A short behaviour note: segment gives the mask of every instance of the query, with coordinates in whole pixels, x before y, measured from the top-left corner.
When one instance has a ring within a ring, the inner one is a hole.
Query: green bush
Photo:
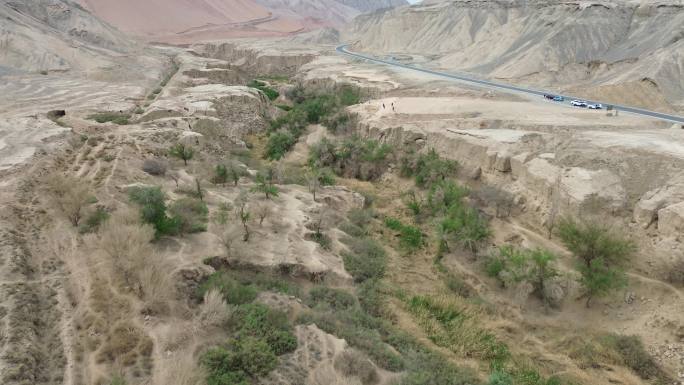
[[[248,336],[243,338],[230,341],[227,347],[219,347],[213,348],[206,352],[202,357],[202,364],[207,369],[208,373],[207,383],[219,385],[248,384],[248,377],[256,378],[267,374],[277,366],[277,356],[270,348],[266,342],[257,338]]]
[[[402,222],[395,218],[390,217],[386,217],[388,218],[385,218],[385,226],[392,230],[399,231],[403,228],[403,226]]]
[[[219,164],[215,166],[214,170],[214,174],[211,180],[213,184],[224,184],[228,181],[229,177],[229,172],[228,168],[224,165],[223,164]]]
[[[414,176],[416,185],[422,187],[429,188],[435,183],[442,181],[454,175],[458,166],[458,162],[441,158],[434,149],[430,149],[427,153],[418,155],[410,153],[401,159],[401,174],[406,177],[410,176]]]
[[[480,244],[490,237],[490,231],[487,222],[479,213],[476,209],[460,205],[452,205],[448,210],[446,215],[440,222],[438,226],[438,231],[441,238],[441,247],[447,250],[451,250],[451,244],[457,244],[473,253],[476,252]]]
[[[296,144],[297,140],[290,132],[282,131],[272,133],[269,137],[266,146],[265,155],[267,159],[274,160],[279,160]]]
[[[279,194],[279,190],[273,182],[273,175],[271,171],[265,172],[259,171],[255,179],[256,185],[252,190],[254,192],[264,193],[266,198],[269,199],[272,197],[277,197]]]
[[[102,112],[94,114],[88,116],[88,119],[93,120],[99,123],[105,123],[110,122],[114,123],[118,125],[125,125],[129,124],[129,119],[131,118],[131,114],[120,112]]]
[[[343,290],[326,287],[314,287],[309,294],[311,307],[312,306],[323,304],[334,310],[346,310],[356,306],[356,298],[351,294]]]
[[[272,350],[277,355],[281,355],[295,350],[297,346],[297,342],[296,338],[291,332],[291,328],[288,322],[286,314],[280,311],[271,309],[264,305],[252,303],[239,307],[235,313],[235,321],[242,326],[238,333],[241,336],[249,336],[264,339]]]
[[[96,232],[100,225],[108,219],[110,215],[104,207],[98,207],[91,214],[87,216],[85,221],[79,225],[79,232],[83,234],[88,233]]]
[[[243,284],[237,281],[226,272],[219,271],[214,273],[199,285],[197,294],[197,298],[199,299],[203,298],[205,293],[212,289],[218,290],[223,296],[226,303],[234,305],[240,305],[250,303],[257,297],[258,291],[254,286]]]
[[[513,380],[512,376],[508,373],[504,371],[499,370],[495,370],[495,371],[491,373],[488,381],[488,385],[513,385]]]
[[[194,150],[192,147],[188,146],[183,143],[177,143],[169,149],[169,155],[176,158],[183,160],[185,165],[187,166],[188,161],[194,157]]]
[[[423,235],[420,229],[416,227],[408,225],[403,225],[400,231],[400,246],[404,249],[410,251],[414,251],[420,249],[424,244]]]
[[[438,182],[431,185],[427,200],[427,205],[434,214],[445,213],[454,207],[463,205],[463,200],[468,194],[468,190],[454,182],[453,180],[447,180]]]
[[[207,230],[208,216],[208,209],[205,203],[201,200],[189,198],[182,198],[172,203],[169,208],[169,212],[174,221],[178,226],[177,230],[183,233],[192,233],[203,232]]]
[[[246,86],[257,89],[264,93],[271,101],[275,100],[281,95],[274,89],[269,87],[263,82],[257,80],[253,80]]]
[[[667,380],[667,376],[654,359],[646,350],[641,340],[638,336],[628,336],[612,334],[606,338],[608,343],[618,352],[624,361],[624,365],[630,368],[643,379],[656,379]]]
[[[572,219],[561,219],[558,229],[558,233],[565,246],[578,258],[580,262],[578,267],[581,274],[580,283],[585,287],[587,298],[586,304],[588,307],[593,297],[605,295],[614,290],[624,287],[628,282],[623,267],[633,256],[637,252],[635,243],[597,223],[580,223]]]
[[[390,156],[392,152],[390,146],[374,140],[363,139],[357,136],[353,136],[337,143],[334,143],[326,139],[312,146],[309,153],[309,164],[313,167],[330,167],[337,175],[364,180],[374,180],[383,174],[389,164]]]
[[[362,282],[367,280],[380,278],[384,275],[386,267],[386,257],[385,252],[381,245],[369,238],[346,238],[342,240],[349,247],[350,251],[342,254],[344,264],[346,269],[354,278],[356,282]]]
[[[166,213],[166,206],[165,201],[166,197],[159,187],[134,187],[129,190],[129,198],[140,206],[141,210],[141,215],[143,222],[151,224],[155,228],[157,236],[162,235],[170,235],[177,234],[180,228],[180,224],[177,218],[169,218]]]

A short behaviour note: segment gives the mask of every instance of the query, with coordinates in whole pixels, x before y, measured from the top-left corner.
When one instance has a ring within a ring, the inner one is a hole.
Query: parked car
[[[603,109],[603,108],[602,104],[598,103],[594,103],[596,104],[589,104],[587,107],[587,108],[592,109]]]
[[[588,106],[588,103],[584,101],[580,100],[573,100],[570,102],[572,106],[583,107],[583,108]]]
[[[552,100],[554,100],[555,97],[553,96],[555,95],[545,94],[544,93],[544,98]]]
[[[555,101],[560,102],[564,101],[564,97],[562,96],[554,96],[553,99]]]

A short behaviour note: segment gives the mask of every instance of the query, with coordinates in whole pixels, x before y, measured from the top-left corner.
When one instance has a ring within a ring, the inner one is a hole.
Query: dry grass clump
[[[204,385],[206,375],[202,369],[197,363],[196,359],[190,354],[177,354],[158,361],[156,365],[157,369],[156,372],[160,374],[154,378],[151,385]]]
[[[314,372],[312,378],[312,385],[363,385],[361,381],[357,378],[352,377],[348,377],[338,373],[332,367],[328,366]]]
[[[218,289],[210,289],[204,293],[203,301],[196,319],[198,327],[203,328],[220,326],[226,323],[229,319],[231,314],[231,310],[224,300],[223,295]]]
[[[104,343],[96,357],[98,362],[102,363],[104,362],[117,363],[126,367],[135,365],[140,358],[144,361],[149,360],[153,350],[153,341],[138,327],[129,321],[122,321],[116,325],[110,330]]]
[[[351,350],[348,350],[343,352],[334,359],[334,368],[346,377],[353,377],[358,378],[363,385],[368,385],[377,383],[379,379],[377,371],[369,359],[359,352]]]
[[[669,270],[668,279],[672,284],[680,286],[684,286],[684,254],[681,255],[679,260],[674,263]]]
[[[143,162],[142,170],[151,175],[158,176],[162,176],[166,174],[167,168],[166,163],[160,160],[154,159],[148,159]]]

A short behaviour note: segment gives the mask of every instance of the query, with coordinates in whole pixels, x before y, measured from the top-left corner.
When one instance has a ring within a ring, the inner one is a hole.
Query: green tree
[[[581,274],[580,282],[586,290],[586,306],[589,307],[592,299],[598,296],[606,295],[612,291],[625,286],[627,282],[626,274],[623,269],[625,263],[629,261],[636,252],[636,245],[631,241],[623,238],[606,227],[594,222],[580,223],[573,219],[565,218],[559,223],[558,234],[564,244],[579,260],[579,270]]]
[[[230,180],[234,183],[234,186],[237,186],[240,179],[240,178],[243,174],[242,170],[235,164],[231,164],[229,170],[229,176]]]
[[[243,227],[243,242],[249,242],[250,232],[249,226],[248,224],[251,217],[251,213],[249,212],[245,203],[241,203],[236,210],[237,216],[241,223]]]
[[[276,197],[280,194],[278,188],[274,185],[273,181],[273,177],[270,173],[266,175],[260,171],[256,177],[256,186],[251,191],[257,192],[264,193],[267,199],[269,199],[272,197]]]
[[[129,190],[129,196],[131,200],[139,205],[141,209],[141,217],[144,222],[153,225],[156,231],[157,235],[166,234],[172,234],[178,231],[178,221],[173,218],[169,218],[166,213],[167,208],[165,203],[166,197],[160,187],[136,187]]]
[[[448,210],[447,214],[441,221],[438,228],[441,240],[441,246],[447,250],[451,249],[450,244],[455,243],[468,250],[472,253],[476,252],[480,244],[490,236],[490,232],[486,220],[480,215],[476,209],[462,205],[457,204],[451,206]]]
[[[169,155],[176,158],[183,160],[185,165],[187,166],[188,161],[194,157],[194,150],[193,148],[182,143],[178,143],[169,149]]]
[[[228,180],[229,176],[229,172],[228,168],[224,165],[223,164],[219,164],[215,166],[214,173],[212,180],[213,183],[222,185],[226,183]]]
[[[291,133],[286,131],[277,131],[270,135],[266,146],[265,153],[265,158],[272,160],[279,160],[296,144],[297,140],[295,136]]]

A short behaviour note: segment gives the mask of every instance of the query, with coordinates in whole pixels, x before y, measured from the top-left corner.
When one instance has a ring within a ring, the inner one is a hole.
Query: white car
[[[596,104],[591,104],[587,105],[587,108],[592,109],[601,109],[603,108],[602,104],[598,103],[594,103]]]
[[[588,103],[584,101],[578,100],[573,100],[569,103],[573,106],[582,107],[587,107],[588,105]]]

